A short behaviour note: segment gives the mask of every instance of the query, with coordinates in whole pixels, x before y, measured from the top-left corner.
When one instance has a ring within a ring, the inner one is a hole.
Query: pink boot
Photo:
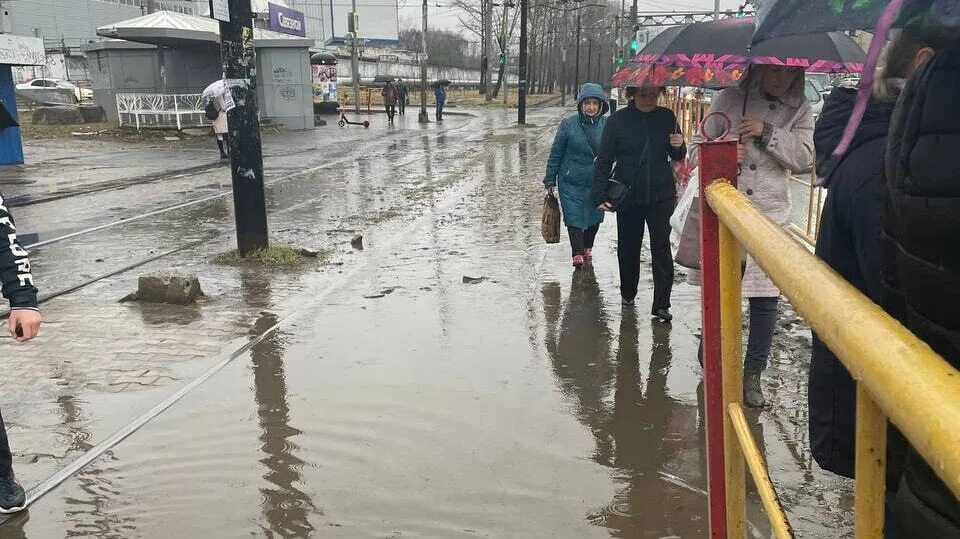
[[[585,259],[583,255],[574,255],[572,261],[572,265],[577,268],[584,266],[585,262]]]
[[[591,263],[593,260],[593,249],[591,248],[586,248],[584,252],[584,259],[586,263]]]

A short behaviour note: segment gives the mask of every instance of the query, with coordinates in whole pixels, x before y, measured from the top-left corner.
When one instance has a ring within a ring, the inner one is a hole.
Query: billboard
[[[399,43],[399,17],[397,0],[365,0],[358,2],[359,26],[359,37],[372,45],[395,45]],[[350,3],[342,0],[323,0],[328,8],[331,16],[327,24],[328,32],[328,42],[341,42],[348,34],[348,15],[351,10]]]

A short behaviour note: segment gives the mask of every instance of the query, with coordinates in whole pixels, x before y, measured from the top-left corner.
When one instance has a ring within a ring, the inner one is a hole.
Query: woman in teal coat
[[[567,227],[572,250],[574,267],[580,267],[592,261],[592,252],[595,238],[605,215],[594,204],[591,193],[594,173],[594,161],[607,118],[605,114],[610,110],[603,90],[598,84],[588,83],[581,86],[578,102],[578,113],[565,118],[560,124],[548,160],[543,184],[554,195],[558,189],[564,223]]]

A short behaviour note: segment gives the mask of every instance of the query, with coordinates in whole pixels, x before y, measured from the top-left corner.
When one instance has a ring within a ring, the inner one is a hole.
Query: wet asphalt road
[[[268,138],[265,145],[271,232],[282,240],[325,250],[331,259],[315,268],[283,273],[211,265],[210,257],[230,246],[232,221],[225,169],[25,207],[17,213],[19,224],[47,239],[209,197],[201,202],[34,249],[38,279],[45,289],[66,287],[188,241],[205,242],[48,303],[44,338],[21,349],[2,343],[4,357],[37,358],[0,373],[4,416],[10,425],[18,475],[28,488],[38,484],[189,382],[256,334],[264,339],[39,501],[28,512],[0,526],[0,537],[330,537],[334,538],[475,537],[704,537],[707,530],[700,376],[696,362],[699,290],[679,282],[674,293],[675,322],[668,326],[649,319],[650,275],[644,271],[637,311],[622,309],[617,290],[614,219],[601,228],[595,266],[574,273],[566,246],[544,246],[539,236],[542,171],[560,108],[531,112],[533,127],[515,128],[506,113],[486,112],[422,129],[414,123],[364,132],[324,128],[303,138]],[[786,504],[803,537],[836,537],[849,528],[849,486],[817,470],[806,453],[805,394],[806,330],[786,313],[765,382],[773,409],[749,415]],[[211,299],[197,308],[117,305],[141,271],[172,268],[198,272]],[[750,518],[759,534],[767,527],[752,492]],[[367,249],[355,253],[348,242],[360,232]]]

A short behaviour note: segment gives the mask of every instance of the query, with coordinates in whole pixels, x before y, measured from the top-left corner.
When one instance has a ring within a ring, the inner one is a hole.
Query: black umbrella
[[[433,83],[432,86],[447,86],[451,84],[451,81],[446,79],[442,79]]]
[[[664,86],[690,86],[718,88],[737,84],[750,65],[777,65],[801,67],[808,71],[822,73],[861,72],[865,53],[850,37],[842,33],[814,33],[768,40],[751,47],[751,42],[755,29],[753,18],[735,18],[687,25],[668,29],[654,38],[628,65],[613,77],[614,84],[626,84]]]
[[[758,22],[755,42],[779,36],[817,32],[873,29],[886,8],[893,3],[889,0],[766,0],[758,6]],[[902,26],[910,22],[926,17],[943,25],[956,26],[960,25],[960,5],[954,0],[906,0],[895,25]]]
[[[376,75],[373,81],[375,83],[387,83],[391,82],[395,80],[395,77],[387,75]]]

